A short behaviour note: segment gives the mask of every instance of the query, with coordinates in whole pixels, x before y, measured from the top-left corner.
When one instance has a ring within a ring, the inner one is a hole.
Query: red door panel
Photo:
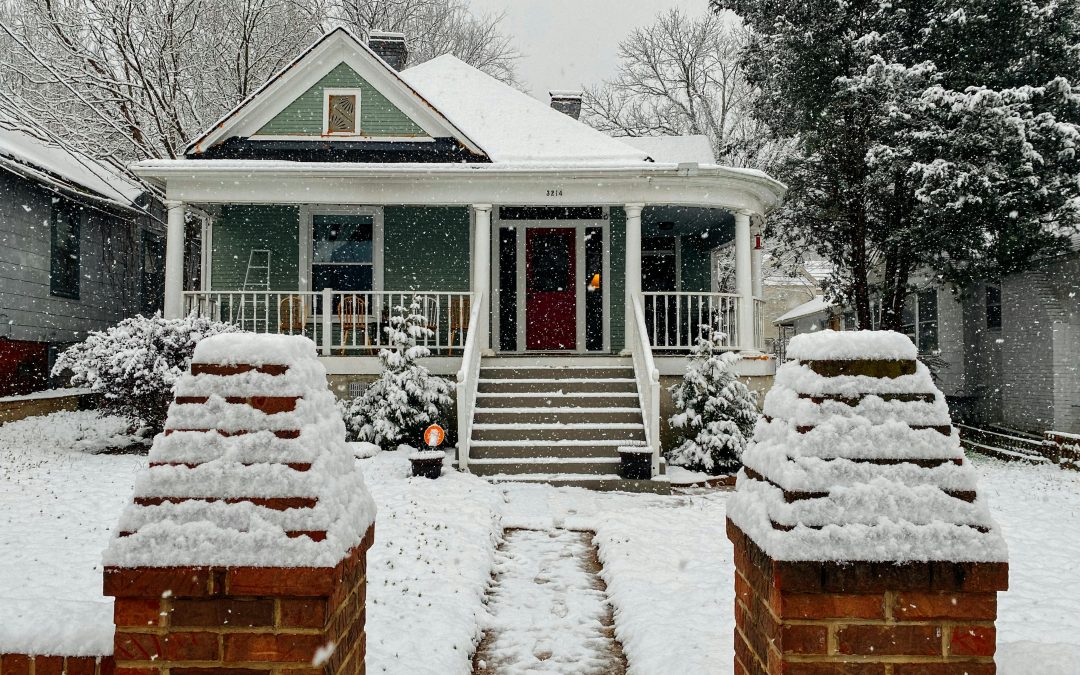
[[[572,228],[526,228],[526,348],[530,350],[567,350],[576,348],[576,263],[575,248],[576,230]]]

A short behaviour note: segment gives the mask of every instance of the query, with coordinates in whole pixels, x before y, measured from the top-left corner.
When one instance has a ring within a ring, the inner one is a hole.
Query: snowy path
[[[483,675],[507,675],[520,673],[615,674],[625,672],[625,657],[613,636],[612,615],[603,584],[597,574],[599,564],[591,533],[554,529],[550,530],[511,530],[506,532],[494,566],[495,583],[489,595],[487,631],[474,659],[475,673]]]

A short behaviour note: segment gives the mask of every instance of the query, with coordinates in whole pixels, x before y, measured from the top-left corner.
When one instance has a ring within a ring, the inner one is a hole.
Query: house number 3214
[[[547,197],[563,197],[563,189],[549,189],[545,191]]]

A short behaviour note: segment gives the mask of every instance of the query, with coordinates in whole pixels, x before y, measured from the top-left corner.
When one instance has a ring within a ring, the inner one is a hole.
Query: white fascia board
[[[345,63],[416,123],[431,138],[454,137],[476,154],[487,155],[483,150],[443,116],[417,92],[401,79],[395,71],[365,45],[344,29],[335,29],[316,43],[215,124],[209,131],[188,146],[185,152],[202,151],[232,136],[251,137],[340,63]],[[333,139],[335,136],[319,136],[320,139]]]
[[[765,214],[777,206],[784,195],[785,186],[763,175],[719,167],[703,170],[692,176],[681,175],[676,168],[655,165],[626,167],[536,167],[489,164],[358,164],[212,160],[154,160],[133,165],[133,172],[165,187],[169,199],[198,203],[326,203],[440,205],[486,203],[525,205],[617,205],[635,203],[714,207]]]

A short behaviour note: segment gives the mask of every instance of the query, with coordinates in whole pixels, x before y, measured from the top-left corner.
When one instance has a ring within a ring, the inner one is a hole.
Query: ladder
[[[241,300],[238,315],[238,322],[241,328],[256,332],[260,317],[260,306],[262,311],[262,318],[266,324],[269,319],[269,297],[265,294],[260,297],[253,294],[251,300],[251,316],[247,315],[248,299],[247,292],[261,291],[265,292],[270,290],[270,267],[271,253],[269,249],[250,249],[243,282]]]

